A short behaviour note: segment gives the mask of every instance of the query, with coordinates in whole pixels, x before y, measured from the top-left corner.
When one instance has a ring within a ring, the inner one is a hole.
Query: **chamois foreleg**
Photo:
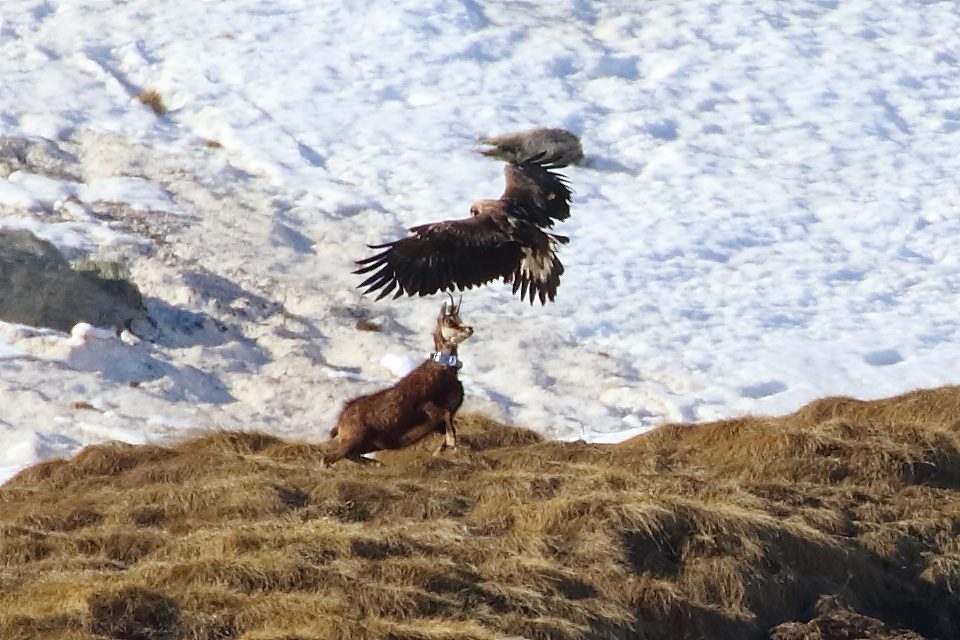
[[[453,425],[453,412],[432,402],[428,402],[422,407],[422,411],[428,416],[428,422],[432,427],[431,431],[435,431],[439,432],[443,427],[444,439],[434,453],[434,455],[438,455],[448,448],[456,448],[458,447],[455,429]]]
[[[453,419],[453,413],[449,411],[445,411],[445,415],[444,415],[446,426],[445,430],[443,447],[446,448],[456,449],[458,446],[458,442]]]

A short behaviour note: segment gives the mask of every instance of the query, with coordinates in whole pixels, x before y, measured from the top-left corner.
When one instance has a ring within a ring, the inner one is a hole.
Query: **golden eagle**
[[[369,247],[383,251],[357,262],[357,274],[373,273],[360,284],[369,293],[379,290],[378,300],[395,291],[394,297],[432,294],[438,291],[464,290],[501,278],[508,283],[512,282],[514,294],[519,290],[521,299],[528,297],[531,305],[538,296],[542,304],[554,300],[564,268],[556,254],[557,246],[569,242],[567,237],[546,232],[544,228],[569,217],[571,192],[564,177],[550,170],[555,166],[539,156],[523,162],[509,162],[504,169],[506,187],[500,200],[480,200],[472,205],[469,218],[422,225],[411,228],[412,235],[399,240]]]

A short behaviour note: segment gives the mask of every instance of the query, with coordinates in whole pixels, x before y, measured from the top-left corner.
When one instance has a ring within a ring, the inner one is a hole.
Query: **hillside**
[[[469,413],[458,420],[465,449],[433,458],[424,447],[381,456],[383,466],[342,463],[320,468],[325,445],[281,440],[263,433],[220,432],[166,446],[111,444],[88,447],[73,459],[35,464],[0,488],[0,638],[200,640],[440,639],[709,638],[713,640],[767,638],[781,622],[810,620],[820,595],[837,595],[860,613],[934,639],[960,635],[960,387],[942,387],[869,403],[841,397],[818,400],[783,418],[752,417],[698,425],[670,424],[618,445],[555,442]],[[774,638],[917,638],[913,635],[797,635],[807,627],[785,625]]]

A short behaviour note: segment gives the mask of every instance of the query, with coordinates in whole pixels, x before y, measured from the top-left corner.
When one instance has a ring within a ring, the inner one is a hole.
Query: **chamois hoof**
[[[438,456],[446,450],[450,450],[454,452],[458,452],[461,450],[461,446],[459,444],[449,445],[445,442],[442,442],[438,448],[434,451],[433,455],[434,457]]]
[[[376,467],[380,467],[385,464],[375,458],[369,458],[362,454],[358,455],[344,458],[349,460],[359,465],[371,465]]]

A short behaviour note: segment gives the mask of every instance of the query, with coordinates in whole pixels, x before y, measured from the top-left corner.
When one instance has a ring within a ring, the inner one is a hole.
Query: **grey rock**
[[[54,245],[37,237],[28,230],[0,230],[0,320],[33,326],[69,331],[79,322],[86,322],[95,326],[110,326],[129,329],[135,321],[150,323],[140,291],[125,275],[125,271],[116,263],[83,262],[78,268],[72,267]]]
[[[38,138],[27,138],[12,136],[0,136],[0,177],[5,178],[15,171],[24,171],[57,180],[79,181],[79,164],[76,157],[49,140]]]

